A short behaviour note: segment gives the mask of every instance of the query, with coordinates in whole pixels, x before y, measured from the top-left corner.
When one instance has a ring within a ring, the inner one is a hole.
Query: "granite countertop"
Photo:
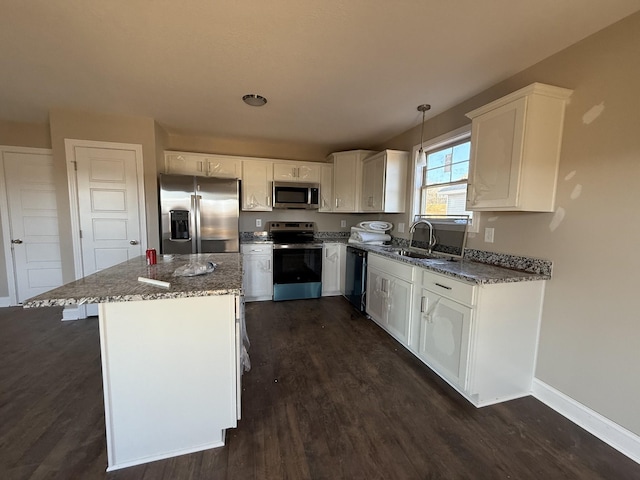
[[[416,266],[422,267],[433,272],[475,284],[513,283],[514,282],[547,280],[551,278],[550,273],[530,272],[517,269],[518,263],[514,263],[512,268],[505,267],[466,259],[451,261],[446,257],[430,259],[420,259],[401,256],[393,251],[398,247],[368,245],[364,244],[348,244],[350,246],[373,253],[398,261]]]
[[[23,302],[23,308],[73,305],[78,304],[116,302],[223,295],[242,295],[242,262],[240,253],[217,253],[213,254],[179,255],[158,255],[158,264],[150,266],[146,265],[146,256],[140,256],[44,293]],[[217,265],[214,271],[208,274],[190,277],[182,277],[172,276],[175,269],[190,262],[204,262],[210,261]],[[169,288],[138,282],[138,277],[144,277],[171,283]]]

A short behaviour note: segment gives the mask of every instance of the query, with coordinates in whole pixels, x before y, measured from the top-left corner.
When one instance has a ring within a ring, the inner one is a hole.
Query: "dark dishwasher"
[[[345,292],[345,296],[359,311],[364,312],[366,303],[366,274],[367,252],[347,245],[346,252]]]

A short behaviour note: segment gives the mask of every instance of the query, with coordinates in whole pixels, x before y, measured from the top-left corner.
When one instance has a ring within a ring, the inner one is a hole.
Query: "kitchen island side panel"
[[[236,355],[235,295],[224,295],[143,301],[106,303],[100,304],[100,330],[107,438],[108,471],[151,461],[224,445],[225,428],[236,427]]]

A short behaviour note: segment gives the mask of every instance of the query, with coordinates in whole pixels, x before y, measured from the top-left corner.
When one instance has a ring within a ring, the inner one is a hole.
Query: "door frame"
[[[7,307],[13,305],[18,305],[17,300],[17,290],[15,274],[15,268],[11,245],[11,229],[9,219],[9,207],[8,203],[6,181],[4,167],[4,154],[10,152],[30,154],[53,155],[52,149],[42,148],[24,147],[0,145],[0,190],[3,192],[0,196],[0,218],[2,230],[2,237],[4,254],[6,266],[6,270],[8,289],[8,297],[0,297],[0,307]]]
[[[72,242],[74,261],[74,272],[76,280],[82,278],[84,272],[80,234],[80,220],[76,168],[76,148],[81,147],[129,150],[134,150],[136,154],[136,164],[138,199],[139,217],[141,235],[140,240],[141,250],[145,250],[147,246],[147,238],[146,203],[144,186],[142,144],[137,144],[71,139],[65,138],[66,163],[69,192]]]

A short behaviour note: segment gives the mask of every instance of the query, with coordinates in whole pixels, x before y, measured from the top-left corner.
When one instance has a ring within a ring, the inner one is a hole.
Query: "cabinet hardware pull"
[[[420,313],[424,313],[425,311],[425,301],[426,297],[422,296],[421,298],[420,309]]]
[[[442,288],[449,290],[453,289],[451,288],[453,287],[446,286],[439,283],[435,282],[435,285]]]

